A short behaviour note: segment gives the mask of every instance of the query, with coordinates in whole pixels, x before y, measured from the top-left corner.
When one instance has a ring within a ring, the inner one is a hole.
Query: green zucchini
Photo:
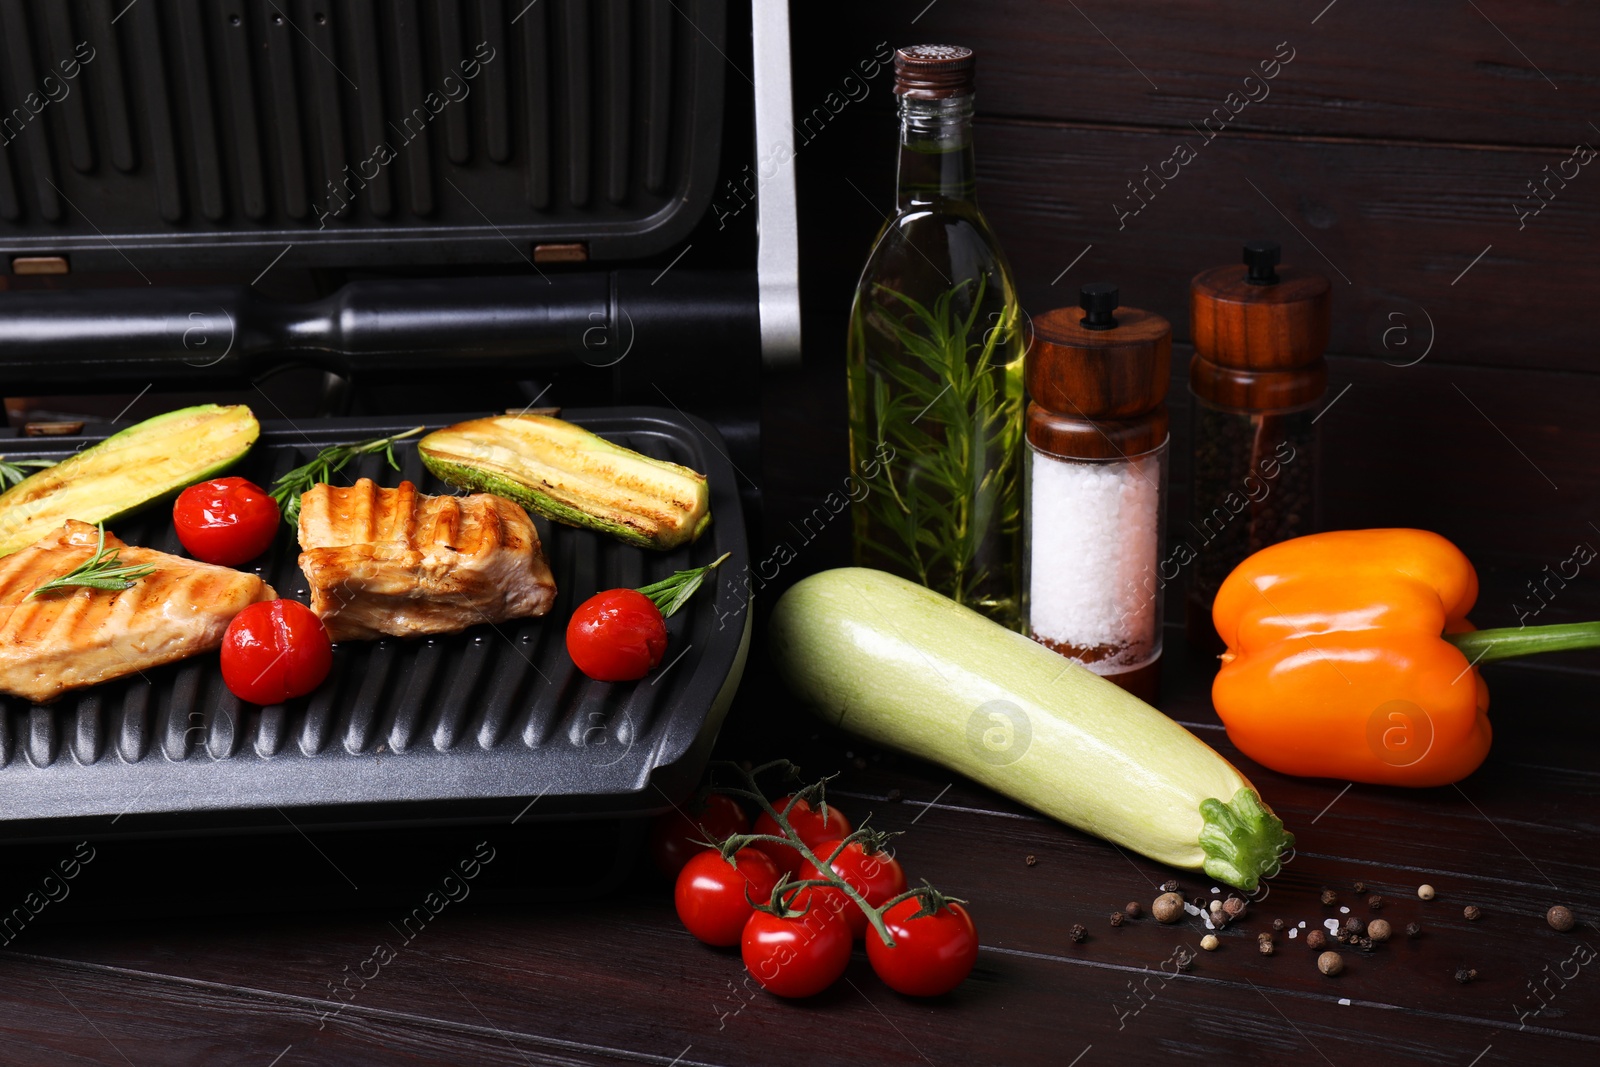
[[[418,443],[425,467],[449,485],[501,495],[557,522],[598,530],[640,547],[667,550],[696,539],[710,522],[708,486],[705,476],[681,465],[647,457],[562,420],[542,415],[506,415],[469,421],[431,433]]]
[[[1178,723],[1082,666],[923,587],[874,569],[846,568],[818,573],[799,582],[777,601],[770,623],[770,649],[783,679],[822,719],[869,739],[938,763],[1064,822],[1178,868],[1202,870],[1216,880],[1251,891],[1273,873],[1293,838],[1237,769]]]
[[[219,473],[244,456],[259,436],[259,424],[247,406],[210,404],[180,409],[147,419],[26,478],[0,494],[0,556],[8,555],[36,542],[72,518],[90,524],[113,521],[144,506],[170,497],[189,485]]]

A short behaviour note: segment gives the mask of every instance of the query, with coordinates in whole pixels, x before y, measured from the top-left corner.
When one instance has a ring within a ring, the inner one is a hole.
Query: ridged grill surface
[[[698,777],[694,762],[719,724],[712,708],[739,661],[747,619],[745,538],[733,472],[710,426],[668,410],[634,408],[567,413],[566,417],[645,454],[682,463],[709,475],[714,523],[698,543],[667,553],[646,552],[591,532],[535,520],[559,590],[554,610],[543,618],[476,626],[463,633],[428,639],[340,643],[330,678],[309,697],[271,708],[245,704],[228,693],[213,652],[69,695],[47,707],[0,696],[0,821],[301,808],[384,805],[409,811],[437,802],[540,797],[538,816],[661,807],[650,784],[662,772]],[[577,671],[565,649],[565,622],[576,605],[602,588],[642,585],[725,553],[732,553],[717,580],[668,622],[670,643],[664,667],[638,683],[595,683]],[[343,418],[291,425],[264,421],[262,439],[234,472],[265,486],[327,445],[404,431],[409,424]],[[429,493],[450,492],[423,469],[413,439],[395,446],[401,471],[390,470],[380,456],[364,456],[336,476],[345,485],[364,475],[390,487],[407,478]],[[293,532],[286,525],[257,570],[283,596],[308,601]],[[128,543],[181,554],[167,505],[159,505],[111,527]],[[82,438],[9,444],[6,456],[62,456],[84,445]]]
[[[662,249],[686,232],[703,211],[715,180],[721,121],[725,0],[138,0],[0,0],[0,252],[72,255],[74,270],[191,269],[202,264],[260,270],[260,251],[295,243],[289,265],[350,267],[405,262],[523,262],[537,243],[587,241],[592,258],[631,258]]]

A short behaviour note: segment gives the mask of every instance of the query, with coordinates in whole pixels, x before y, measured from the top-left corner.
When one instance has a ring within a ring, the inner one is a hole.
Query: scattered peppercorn
[[[1285,927],[1285,921],[1280,918],[1275,918],[1272,923],[1273,930],[1281,932]]]
[[[1337,894],[1332,889],[1324,889],[1321,894],[1321,903],[1326,906],[1331,906],[1337,904],[1338,900]]]
[[[1408,938],[1416,938],[1420,936],[1422,932],[1422,927],[1416,921],[1408,924],[1405,931]]]
[[[1313,951],[1321,950],[1325,947],[1327,940],[1326,934],[1321,930],[1312,930],[1307,933],[1305,941],[1307,948]]]
[[[1358,918],[1352,915],[1343,923],[1343,930],[1348,934],[1352,936],[1362,935],[1365,929],[1365,924]]]
[[[1349,943],[1354,947],[1366,952],[1371,952],[1374,948],[1374,942],[1370,937],[1364,936],[1352,936]]]
[[[1266,956],[1272,956],[1275,951],[1274,943],[1270,940],[1262,940],[1258,942],[1258,950],[1261,955]]]
[[[1564,932],[1570,930],[1573,926],[1575,921],[1573,913],[1565,906],[1558,905],[1550,908],[1547,913],[1547,921],[1551,928]]]
[[[1230,919],[1235,919],[1242,915],[1246,908],[1246,902],[1241,897],[1231,896],[1222,903],[1222,910],[1228,915]]]
[[[887,799],[892,802],[897,802],[902,798],[903,794],[901,790],[897,788],[893,788],[888,791],[887,795]]]
[[[1373,942],[1384,942],[1390,938],[1392,931],[1388,921],[1381,919],[1375,919],[1367,926],[1367,935]]]
[[[1143,913],[1142,905],[1136,901],[1130,901],[1124,906],[1123,911],[1126,917],[1132,919],[1137,919],[1141,917]]]
[[[1475,905],[1468,905],[1463,910],[1463,917],[1469,921],[1476,921],[1481,917],[1482,913],[1481,908]]]
[[[1420,899],[1425,900],[1433,900],[1436,894],[1434,887],[1428,884],[1424,884],[1418,887],[1417,894]]]
[[[1334,937],[1337,942],[1341,944],[1345,944],[1349,942],[1351,936],[1349,932],[1341,927],[1335,932]]]
[[[1325,975],[1332,976],[1337,975],[1342,972],[1344,965],[1342,956],[1338,952],[1332,951],[1326,951],[1319,956],[1317,962],[1318,969]]]
[[[1087,938],[1087,932],[1085,927],[1081,924],[1074,924],[1069,933],[1070,940],[1075,943],[1081,943]]]
[[[1454,976],[1455,980],[1461,984],[1466,984],[1476,979],[1478,972],[1474,969],[1467,968],[1463,967],[1456,970]]]
[[[1273,940],[1271,932],[1263,931],[1258,934],[1258,941],[1269,941]]]
[[[1169,892],[1157,897],[1153,903],[1151,910],[1153,917],[1160,922],[1169,924],[1179,921],[1184,913],[1184,899],[1175,892]]]
[[[1200,947],[1207,951],[1214,951],[1219,945],[1219,939],[1213,934],[1207,934],[1201,940]]]
[[[1359,894],[1366,891],[1365,883],[1361,881],[1356,881],[1353,885],[1354,891]]]
[[[1174,879],[1170,879],[1160,886],[1160,890],[1165,893],[1172,893],[1180,891],[1179,883]]]
[[[1119,911],[1114,911],[1110,917],[1110,924],[1114,927],[1118,927],[1122,925],[1124,921],[1124,914]]]
[[[1186,972],[1191,969],[1194,958],[1193,954],[1185,950],[1180,950],[1175,957],[1175,961],[1178,968],[1181,972]]]
[[[1029,867],[1033,867],[1037,865],[1037,856],[1030,854],[1025,857],[1025,864]]]
[[[1376,911],[1382,909],[1384,902],[1384,898],[1378,894],[1372,894],[1367,899],[1367,903],[1370,910]]]

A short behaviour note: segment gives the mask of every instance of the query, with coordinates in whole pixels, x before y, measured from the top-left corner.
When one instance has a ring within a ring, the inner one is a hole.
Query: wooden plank
[[[1220,6],[1200,0],[1041,4],[1012,0],[975,4],[903,0],[862,6],[843,21],[829,4],[795,8],[796,54],[808,57],[798,73],[804,91],[809,72],[819,86],[883,39],[893,47],[929,39],[964,44],[977,51],[979,102],[987,114],[1184,128],[1224,105],[1229,93],[1253,93],[1258,101],[1242,106],[1231,127],[1279,132],[1567,147],[1597,136],[1588,124],[1600,110],[1600,82],[1591,74],[1600,59],[1600,13],[1590,5],[1521,5],[1499,0],[1470,5],[1430,0],[1385,9],[1377,22],[1371,9],[1345,0],[1317,0],[1292,6],[1251,0]],[[1262,83],[1262,65],[1278,54],[1293,56],[1271,81]]]

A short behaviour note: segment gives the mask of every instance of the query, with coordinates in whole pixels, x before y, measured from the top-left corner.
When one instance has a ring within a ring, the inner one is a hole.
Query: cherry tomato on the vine
[[[752,903],[766,903],[781,875],[767,855],[747,847],[736,852],[732,864],[716,850],[704,850],[690,859],[678,875],[674,895],[676,909],[681,921],[692,934],[706,943],[719,946],[731,946],[740,943],[741,936],[754,911]]]
[[[662,814],[652,822],[649,840],[649,849],[655,865],[666,878],[675,879],[690,858],[705,849],[704,841],[720,841],[733,834],[748,832],[750,825],[748,817],[736,800],[724,794],[710,793],[698,805],[691,803]]]
[[[741,953],[748,970],[766,990],[780,996],[795,998],[809,997],[824,990],[842,976],[849,962],[852,940],[847,924],[808,890],[797,894],[793,907],[805,913],[781,918],[765,911],[755,911],[743,931]]]
[[[259,556],[272,544],[280,522],[280,510],[276,501],[258,486],[239,476],[199,482],[185,489],[174,502],[174,524],[180,542],[190,555],[203,562],[235,567]]]
[[[234,617],[224,634],[220,657],[223,679],[229,690],[243,700],[262,705],[276,704],[311,692],[326,678],[332,667],[332,645],[322,622],[308,607],[293,600],[279,599],[251,604]]]
[[[829,863],[833,873],[845,881],[874,907],[879,907],[907,889],[906,876],[899,862],[887,852],[867,852],[860,842],[852,842]],[[815,892],[841,911],[855,938],[861,938],[869,925],[865,914],[857,904],[837,888],[819,887]],[[826,862],[839,846],[841,841],[826,841],[811,847],[819,859]],[[817,867],[805,861],[799,873],[800,879],[815,879],[823,876]]]
[[[886,984],[900,993],[915,996],[936,996],[954,989],[968,976],[976,962],[979,942],[971,917],[960,904],[948,903],[932,915],[912,918],[922,907],[920,899],[910,898],[894,906],[884,915],[885,925],[895,943],[891,949],[874,929],[869,929],[866,938],[867,954],[873,969]]]
[[[666,624],[661,612],[649,597],[633,589],[613,589],[599,593],[580,604],[568,624],[566,638],[569,655],[584,674],[598,681],[613,682],[639,679],[660,664],[667,646]]]
[[[852,828],[848,818],[832,804],[827,805],[827,819],[806,800],[802,799],[794,803],[786,816],[791,826],[803,842],[815,852],[818,846],[825,841],[836,841],[848,836]],[[755,846],[770,855],[782,870],[795,875],[805,861],[799,852],[792,846],[761,842]],[[752,833],[783,837],[783,833],[773,818],[764,812],[757,818]],[[772,806],[782,813],[789,804],[790,796],[774,802]]]

